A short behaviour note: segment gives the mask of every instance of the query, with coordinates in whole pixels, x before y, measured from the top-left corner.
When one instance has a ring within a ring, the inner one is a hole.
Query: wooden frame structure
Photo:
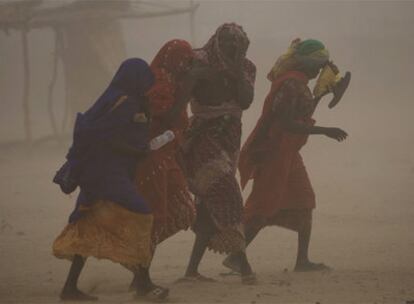
[[[191,40],[194,42],[195,36],[194,25],[194,15],[199,5],[190,0],[186,7],[175,7],[170,5],[165,1],[115,0],[79,0],[56,7],[46,8],[42,8],[43,0],[23,0],[10,2],[0,4],[0,30],[2,30],[7,34],[12,30],[21,32],[21,40],[23,52],[23,65],[24,69],[23,84],[23,97],[22,101],[24,130],[25,134],[25,141],[28,145],[33,143],[33,137],[31,124],[30,105],[29,97],[30,93],[30,67],[29,56],[30,50],[28,40],[28,36],[31,30],[35,29],[48,28],[52,29],[55,35],[53,67],[52,70],[52,78],[49,85],[47,98],[48,112],[52,130],[52,135],[48,138],[60,139],[57,124],[53,112],[53,93],[57,76],[57,68],[60,54],[63,46],[62,31],[67,25],[76,22],[80,22],[84,20],[93,21],[105,20],[138,19],[160,17],[185,14],[189,14]],[[68,117],[64,114],[64,120]],[[65,121],[62,128],[63,131]]]

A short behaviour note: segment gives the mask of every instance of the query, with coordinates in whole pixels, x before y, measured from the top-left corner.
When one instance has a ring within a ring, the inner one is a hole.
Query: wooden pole
[[[190,34],[191,44],[193,47],[194,49],[196,46],[195,27],[195,11],[196,11],[195,9],[190,11]],[[190,7],[194,7],[194,1],[192,0],[190,2]]]
[[[60,34],[59,45],[60,54],[62,62],[62,68],[65,81],[64,82],[64,91],[65,89],[64,98],[64,109],[61,127],[61,134],[64,134],[69,119],[71,114],[70,111],[70,89],[68,83],[69,83],[68,78],[68,68],[67,68],[70,63],[68,59],[66,48],[66,44],[64,34],[61,30]]]
[[[29,103],[30,85],[30,61],[29,57],[28,36],[27,37],[28,29],[23,29],[21,33],[23,53],[23,73],[24,71],[23,80],[23,100],[22,100],[24,120],[25,140],[27,144],[31,145],[32,141],[32,131],[31,126],[30,107]]]
[[[60,141],[59,133],[56,122],[53,109],[53,92],[55,87],[57,76],[57,70],[59,55],[59,46],[60,34],[58,29],[54,29],[55,41],[54,49],[53,58],[52,77],[48,87],[48,97],[47,101],[48,108],[48,112],[51,125],[53,134],[56,140]]]

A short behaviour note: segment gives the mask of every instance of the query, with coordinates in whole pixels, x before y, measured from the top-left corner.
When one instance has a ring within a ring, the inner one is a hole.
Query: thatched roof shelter
[[[119,65],[119,59],[126,56],[119,23],[120,20],[150,18],[184,14],[190,14],[190,22],[191,36],[194,37],[194,14],[198,6],[191,1],[187,5],[175,6],[165,1],[151,1],[87,0],[46,1],[40,0],[19,0],[0,3],[0,29],[7,33],[11,31],[18,31],[21,35],[23,54],[24,77],[23,82],[23,114],[26,143],[31,143],[33,139],[32,133],[29,96],[30,90],[30,47],[28,41],[28,36],[31,30],[46,28],[53,29],[55,38],[54,62],[48,95],[48,109],[52,132],[52,138],[59,139],[64,131],[67,121],[73,118],[74,112],[81,110],[83,105],[76,104],[85,99],[85,88],[80,86],[82,79],[93,79],[88,87],[92,91],[102,87],[102,83],[113,73],[114,66]],[[58,126],[53,113],[53,92],[55,84],[59,59],[62,63],[65,77],[67,109],[62,125]],[[82,66],[84,72],[80,76],[77,70],[77,66]]]

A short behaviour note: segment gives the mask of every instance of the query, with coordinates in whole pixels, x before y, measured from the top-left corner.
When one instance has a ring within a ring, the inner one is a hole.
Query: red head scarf
[[[151,69],[155,77],[155,83],[148,92],[147,95],[149,99],[150,109],[154,119],[153,124],[153,134],[160,132],[161,127],[158,123],[162,121],[163,117],[176,102],[176,92],[181,85],[179,78],[185,72],[190,69],[194,56],[191,45],[187,41],[175,39],[166,43],[158,52],[151,64]],[[186,126],[187,122],[187,114],[183,112],[181,119],[177,120],[177,126],[172,126],[180,129]]]
[[[166,43],[159,51],[153,60],[150,67],[154,70],[163,70],[168,73],[173,77],[178,75],[188,70],[191,66],[192,61],[194,56],[191,46],[188,42],[184,40],[175,39]]]

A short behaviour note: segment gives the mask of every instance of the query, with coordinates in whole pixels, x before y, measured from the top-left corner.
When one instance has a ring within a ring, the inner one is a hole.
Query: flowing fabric
[[[248,137],[241,150],[238,167],[240,174],[240,180],[242,189],[244,189],[248,181],[253,178],[253,175],[256,169],[256,165],[253,160],[253,154],[270,153],[271,148],[268,142],[260,138],[262,134],[259,133],[263,127],[271,118],[274,99],[277,92],[286,80],[291,79],[296,79],[303,82],[308,82],[307,78],[303,73],[296,71],[290,71],[285,73],[277,79],[272,82],[270,91],[265,99],[261,115],[255,127],[252,132]],[[295,136],[300,140],[306,136],[299,135]]]
[[[153,247],[181,230],[190,228],[195,218],[195,208],[183,173],[177,162],[176,155],[178,148],[182,145],[183,133],[188,126],[188,116],[185,107],[179,114],[177,119],[168,128],[174,132],[176,139],[158,150],[154,151],[144,160],[138,164],[136,180],[139,191],[150,204],[154,216],[153,235]],[[157,136],[167,130],[164,124],[165,116],[176,104],[178,92],[182,85],[179,79],[191,66],[194,56],[192,49],[189,43],[183,40],[173,40],[166,43],[157,54],[151,64],[151,69],[155,76],[155,84],[147,93],[152,119],[150,131],[152,137]]]
[[[123,62],[108,88],[89,110],[78,116],[75,127],[73,144],[67,157],[78,170],[80,191],[75,209],[69,219],[69,223],[53,245],[54,255],[60,258],[71,258],[76,254],[86,257],[91,256],[108,259],[132,267],[148,264],[150,259],[150,236],[152,221],[149,205],[137,191],[133,179],[138,158],[134,155],[120,152],[115,146],[125,145],[136,150],[146,149],[149,137],[148,123],[141,118],[145,116],[146,108],[144,95],[153,83],[153,75],[148,65],[143,60],[133,58]],[[140,252],[130,253],[137,250]]]
[[[315,196],[299,151],[307,141],[308,135],[290,133],[284,130],[280,118],[285,114],[294,112],[294,120],[311,126],[315,121],[311,118],[316,104],[307,85],[307,77],[303,73],[295,71],[288,71],[272,82],[271,89],[265,101],[262,114],[255,128],[244,145],[241,152],[239,166],[242,187],[244,188],[249,180],[253,178],[253,188],[246,202],[244,210],[244,223],[250,226],[262,227],[274,224],[298,231],[310,219],[311,211],[315,206]]]
[[[75,222],[68,224],[54,242],[53,247],[53,254],[57,257],[72,260],[74,255],[79,255],[85,258],[92,256],[98,259],[108,259],[114,262],[122,264],[131,270],[136,270],[138,265],[144,266],[148,266],[152,257],[151,250],[151,236],[150,232],[152,228],[153,219],[151,215],[142,214],[130,211],[110,201],[97,201],[93,205],[87,206],[81,206],[82,211],[85,215]]]
[[[243,207],[240,188],[235,177],[237,166],[237,161],[240,148],[242,110],[234,93],[234,88],[229,84],[225,83],[219,91],[209,82],[197,85],[191,104],[193,115],[182,150],[185,170],[190,188],[196,197],[197,218],[193,228],[197,232],[203,232],[212,235],[209,244],[209,249],[224,253],[236,252],[245,248],[244,236],[241,225]],[[222,31],[226,30],[235,35],[238,49],[245,55],[249,42],[246,35],[240,26],[233,23],[221,25],[203,48],[195,50],[197,60],[203,65],[220,72],[229,68],[219,47],[219,36]],[[254,87],[255,73],[255,67],[253,63],[244,57],[241,72],[250,85]],[[224,94],[229,97],[222,102],[219,94]]]

